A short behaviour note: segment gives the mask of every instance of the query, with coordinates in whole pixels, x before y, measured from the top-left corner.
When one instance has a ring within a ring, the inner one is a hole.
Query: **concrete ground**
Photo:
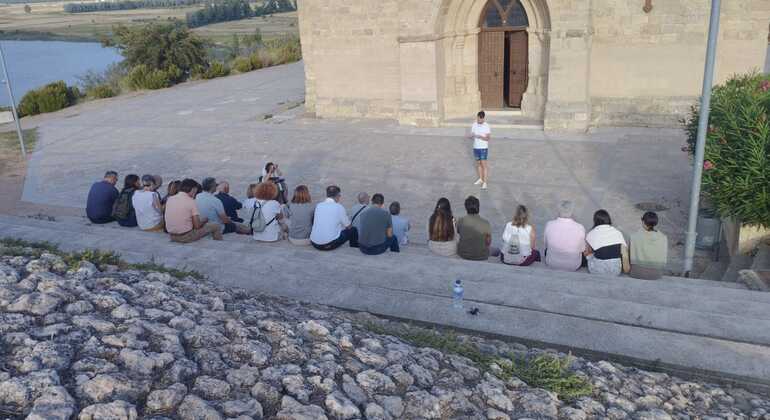
[[[333,183],[341,185],[346,207],[352,204],[357,191],[382,192],[388,201],[400,200],[403,214],[413,222],[412,241],[426,242],[425,225],[438,197],[449,197],[456,215],[463,215],[463,199],[471,193],[481,198],[483,216],[491,221],[496,242],[518,203],[530,207],[539,235],[546,221],[555,217],[558,200],[571,199],[577,203],[577,219],[590,228],[592,212],[602,207],[609,210],[617,226],[627,234],[637,230],[642,212],[634,206],[640,202],[652,202],[663,205],[661,230],[669,236],[672,247],[671,270],[678,270],[685,228],[690,166],[687,155],[680,150],[685,138],[679,129],[600,129],[587,134],[549,134],[534,130],[494,130],[490,153],[491,181],[487,192],[472,184],[476,177],[470,142],[464,138],[465,128],[406,128],[389,121],[320,120],[303,115],[303,65],[298,63],[205,82],[191,83],[168,89],[89,103],[39,119],[39,146],[30,159],[22,200],[28,202],[82,209],[90,184],[111,168],[123,174],[159,173],[167,180],[211,176],[230,181],[235,195],[243,196],[248,183],[255,182],[265,161],[278,161],[291,187],[301,183],[309,184],[314,200],[321,200],[324,186]]]

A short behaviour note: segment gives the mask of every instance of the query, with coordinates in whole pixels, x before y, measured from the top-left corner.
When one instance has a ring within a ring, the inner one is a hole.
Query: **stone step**
[[[116,224],[100,225],[94,225],[90,223],[83,217],[58,218],[55,226],[60,229],[76,232],[88,231],[94,233],[107,229],[111,232],[121,235],[147,235],[133,228],[125,228]],[[666,276],[659,283],[666,283],[667,286],[676,284],[723,288],[741,289],[746,290],[745,286],[739,283]],[[523,271],[533,271],[538,274],[549,277],[563,277],[574,280],[576,276],[584,277],[590,274],[584,269],[576,273],[568,273],[551,270],[542,263],[536,263],[529,267],[504,267],[510,270]],[[425,256],[435,258],[426,245],[418,242],[403,248],[402,254]],[[39,226],[41,220],[30,218],[21,218],[0,215],[0,221],[6,220],[12,223],[33,226]],[[247,237],[230,235],[223,246],[228,247],[232,243],[253,243]],[[290,248],[290,244],[284,242],[277,244],[261,244],[261,246],[274,246]],[[608,277],[609,281],[635,280],[624,278]],[[359,255],[357,251],[353,251],[353,255]],[[589,275],[593,278],[598,277],[597,275]],[[460,261],[458,258],[450,261]],[[764,301],[770,302],[770,297]],[[116,229],[119,233],[114,232]]]
[[[23,219],[0,217],[0,235],[55,242],[69,250],[92,248],[115,250],[131,262],[153,260],[166,265],[200,271],[219,284],[387,316],[443,325],[552,345],[583,353],[595,353],[649,366],[760,386],[770,386],[770,348],[767,334],[770,318],[766,313],[768,294],[728,288],[681,283],[654,282],[520,268],[450,259],[427,255],[387,254],[377,257],[364,257],[357,250],[345,248],[329,253],[277,244],[256,244],[244,237],[218,242],[206,240],[186,245],[170,243],[164,235],[130,230]],[[457,276],[463,277],[466,285],[466,307],[479,307],[480,315],[474,316],[452,309],[449,282]]]

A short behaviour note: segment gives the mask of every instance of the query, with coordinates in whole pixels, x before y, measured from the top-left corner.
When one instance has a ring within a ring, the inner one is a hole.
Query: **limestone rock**
[[[181,383],[175,383],[166,389],[153,391],[148,395],[146,403],[146,411],[149,413],[171,413],[182,401],[187,393],[187,387]]]
[[[65,388],[60,386],[53,386],[45,389],[40,397],[35,400],[32,409],[26,419],[29,420],[69,420],[76,410],[76,405],[75,401]]]
[[[55,310],[61,303],[61,298],[51,294],[45,293],[34,292],[19,296],[15,301],[8,305],[5,309],[9,312],[23,312],[41,316],[49,313]]]
[[[281,409],[276,416],[276,420],[329,420],[322,408],[316,405],[305,405],[301,404],[289,396],[284,396],[281,403]]]
[[[253,418],[262,418],[263,414],[263,409],[259,402],[254,399],[246,399],[240,400],[228,401],[222,404],[222,409],[225,415],[230,417],[247,416]]]
[[[441,408],[438,398],[423,390],[406,393],[405,399],[405,417],[412,418],[436,419],[441,418]]]
[[[360,373],[356,377],[357,383],[363,390],[371,395],[378,394],[376,393],[389,394],[395,392],[396,387],[392,380],[387,376],[377,371],[371,369]]]
[[[194,395],[187,395],[177,409],[177,414],[181,420],[222,420],[220,413],[211,406],[204,400]]]
[[[136,420],[138,416],[136,408],[131,403],[119,400],[108,403],[91,405],[83,409],[80,413],[78,420]]]
[[[325,406],[333,418],[345,420],[355,418],[360,416],[360,411],[352,401],[339,392],[334,392],[326,397],[325,402]]]
[[[208,376],[199,376],[195,381],[192,392],[200,395],[210,400],[221,400],[226,398],[230,394],[231,388],[230,384],[224,381]]]

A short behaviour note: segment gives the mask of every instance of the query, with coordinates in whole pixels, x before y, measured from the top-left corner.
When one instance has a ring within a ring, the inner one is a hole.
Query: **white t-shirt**
[[[252,213],[254,211],[255,203],[258,201],[262,208],[262,215],[265,222],[269,224],[263,232],[253,232],[253,239],[265,242],[274,242],[279,240],[281,229],[279,221],[275,217],[281,213],[281,206],[279,202],[275,200],[258,200],[254,198],[244,200],[243,207],[248,210],[248,218],[246,222],[250,222]],[[254,216],[257,217],[258,213]]]
[[[523,257],[528,257],[532,252],[530,238],[532,230],[531,224],[523,227],[516,227],[510,222],[508,222],[505,227],[502,237],[503,243],[508,245],[515,234],[518,238],[519,247],[520,251],[519,255]]]
[[[327,198],[325,201],[320,203],[316,206],[313,225],[310,238],[313,243],[319,245],[325,245],[337,239],[340,235],[341,231],[350,225],[350,221],[343,206],[337,203],[331,198]]]
[[[490,134],[491,130],[489,126],[486,122],[479,124],[478,122],[474,122],[471,129],[471,132],[474,137],[474,142],[473,149],[488,149],[488,141],[482,139],[479,136]]]
[[[162,220],[162,215],[160,210],[156,209],[153,205],[154,200],[157,196],[157,192],[140,190],[135,192],[132,198],[132,202],[135,212],[138,225],[140,229],[145,230],[156,227]]]

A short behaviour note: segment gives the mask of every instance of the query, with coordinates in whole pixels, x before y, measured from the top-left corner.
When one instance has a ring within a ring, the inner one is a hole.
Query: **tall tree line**
[[[203,3],[203,0],[122,0],[118,1],[112,1],[81,3],[66,3],[63,10],[68,13],[79,13],[105,11],[126,10],[149,8],[169,8],[187,6]]]

